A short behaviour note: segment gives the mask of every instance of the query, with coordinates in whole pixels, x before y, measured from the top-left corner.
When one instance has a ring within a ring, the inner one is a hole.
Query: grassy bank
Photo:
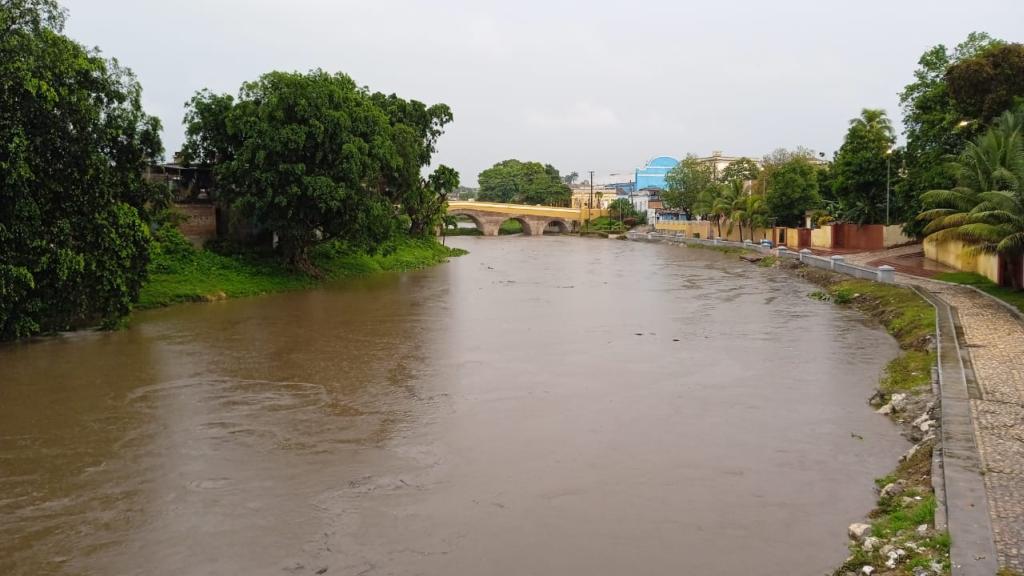
[[[1015,307],[1019,311],[1024,312],[1024,291],[1015,291],[1007,287],[1003,287],[994,283],[984,276],[975,273],[965,272],[952,272],[950,273],[939,273],[935,278],[943,281],[972,286],[977,288]]]
[[[933,448],[935,444],[934,429],[927,432],[911,422],[921,416],[928,420],[933,416],[934,406],[931,388],[931,370],[937,358],[934,349],[935,309],[913,291],[901,286],[843,277],[821,270],[799,267],[799,274],[824,288],[810,296],[845,306],[852,306],[880,322],[899,343],[901,354],[886,366],[872,403],[903,427],[905,437],[916,443],[892,473],[875,481],[879,491],[876,507],[869,515],[870,530],[864,537],[852,540],[848,559],[834,572],[835,576],[861,572],[864,566],[872,566],[878,576],[913,576],[917,574],[948,574],[950,570],[949,555],[950,540],[948,533],[934,529],[936,501],[931,482],[931,465]]]
[[[195,249],[177,233],[163,233],[154,245],[149,280],[142,290],[136,308],[145,309],[186,302],[208,301],[257,295],[301,289],[316,285],[320,280],[286,268],[273,258],[253,255],[226,255],[203,249]],[[401,271],[423,268],[443,262],[450,257],[465,254],[464,250],[448,248],[431,239],[406,239],[394,242],[373,255],[333,243],[318,247],[312,254],[312,260],[327,279],[338,279],[386,271]]]

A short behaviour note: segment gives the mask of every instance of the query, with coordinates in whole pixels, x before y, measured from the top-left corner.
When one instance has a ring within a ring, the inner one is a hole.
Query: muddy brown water
[[[763,269],[716,252],[661,245],[555,237],[449,238],[472,254],[429,270],[359,279],[310,291],[138,313],[130,328],[116,333],[78,334],[0,348],[0,574],[173,575],[269,574],[422,575],[822,574],[844,559],[847,527],[873,506],[872,479],[889,470],[906,446],[894,427],[864,404],[882,367],[898,351],[893,340],[854,312],[806,297],[815,288],[780,271]]]

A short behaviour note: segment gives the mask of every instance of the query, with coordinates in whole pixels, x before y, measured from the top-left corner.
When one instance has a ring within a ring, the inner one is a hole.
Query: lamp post
[[[890,222],[890,199],[891,177],[891,159],[893,148],[891,147],[886,151],[887,167],[886,201],[886,226],[889,226]]]

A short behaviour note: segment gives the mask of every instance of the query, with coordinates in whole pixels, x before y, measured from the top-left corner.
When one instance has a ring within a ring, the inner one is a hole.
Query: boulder
[[[864,539],[862,546],[864,550],[869,552],[873,551],[878,548],[882,541],[880,538],[869,536]]]
[[[880,491],[880,497],[885,498],[898,496],[905,491],[906,482],[901,479],[887,485]]]
[[[890,403],[884,405],[880,408],[876,410],[876,413],[883,415],[888,415],[893,413],[893,405]]]
[[[927,420],[919,425],[918,427],[921,431],[927,433],[938,423],[934,420]]]
[[[864,576],[869,576],[875,572],[875,568],[869,565],[866,565],[861,568],[861,574],[866,575]]]
[[[862,542],[866,538],[870,536],[872,529],[871,525],[863,523],[853,523],[848,528],[848,533],[850,538],[858,542]]]

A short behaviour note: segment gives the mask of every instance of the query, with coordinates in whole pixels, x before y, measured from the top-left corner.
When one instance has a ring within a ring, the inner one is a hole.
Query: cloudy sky
[[[183,103],[199,88],[236,93],[240,84],[270,70],[306,70],[314,68],[344,72],[369,88],[431,103],[444,102],[452,106],[456,119],[442,139],[436,160],[460,170],[464,184],[475,185],[477,173],[499,160],[514,158],[552,163],[563,172],[595,170],[598,183],[633,169],[655,155],[709,154],[713,149],[736,155],[760,156],[774,148],[801,145],[830,154],[840,145],[847,121],[865,107],[884,107],[899,124],[898,92],[910,81],[921,52],[936,44],[955,45],[976,29],[1010,41],[1024,41],[1024,0],[864,0],[842,2],[822,0],[735,0],[727,3],[656,0],[570,2],[557,0],[357,0],[63,0],[71,15],[66,32],[87,46],[97,46],[135,71],[143,85],[145,108],[163,120],[165,148],[170,152],[181,146]]]

